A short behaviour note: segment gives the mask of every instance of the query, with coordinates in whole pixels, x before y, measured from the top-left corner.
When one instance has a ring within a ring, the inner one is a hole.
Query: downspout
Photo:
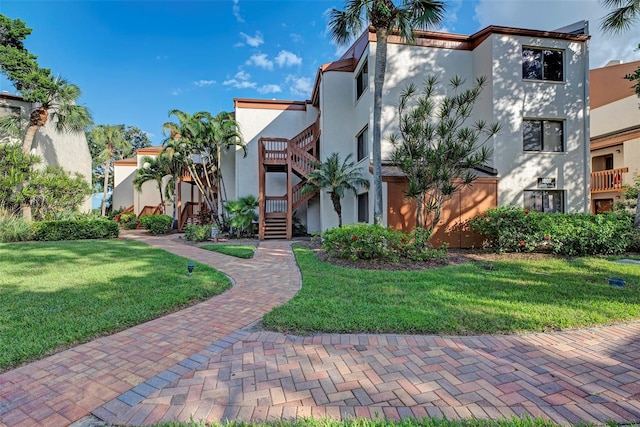
[[[584,172],[584,213],[591,213],[590,191],[590,165],[591,161],[590,156],[590,106],[589,57],[589,49],[588,51],[589,38],[582,43],[584,67],[584,82],[583,105],[584,110],[583,129],[585,142],[584,147],[584,162],[583,166]],[[589,36],[588,20],[584,22],[585,35]]]

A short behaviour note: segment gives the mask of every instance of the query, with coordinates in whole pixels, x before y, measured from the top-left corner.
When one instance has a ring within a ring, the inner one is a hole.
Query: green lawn
[[[80,241],[0,244],[0,370],[37,358],[63,347],[81,342],[135,325],[222,292],[231,286],[229,278],[205,265],[197,263],[192,277],[188,278],[186,265],[188,260],[138,242],[122,240]]]
[[[507,261],[470,263],[421,271],[373,271],[342,268],[318,261],[311,250],[295,246],[294,250],[303,276],[303,288],[292,300],[268,313],[263,320],[268,329],[289,333],[304,334],[316,332],[353,333],[357,332],[378,333],[482,334],[556,330],[606,324],[640,318],[640,266],[615,263],[602,258],[552,259],[537,261]],[[607,277],[621,277],[628,281],[625,289],[608,286]]]
[[[211,244],[201,245],[201,248],[240,258],[248,259],[253,257],[256,247],[252,245],[235,245],[231,244],[227,245]]]

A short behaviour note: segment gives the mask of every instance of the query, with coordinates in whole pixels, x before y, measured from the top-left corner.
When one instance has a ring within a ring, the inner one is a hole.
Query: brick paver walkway
[[[458,337],[383,335],[324,335],[297,337],[243,328],[260,317],[269,307],[289,299],[296,291],[301,279],[287,242],[261,242],[255,259],[240,261],[194,248],[169,239],[143,237],[150,243],[212,265],[232,276],[237,284],[232,290],[209,301],[127,331],[83,345],[0,376],[0,422],[9,425],[63,425],[90,412],[108,423],[138,425],[171,420],[259,420],[317,416],[340,418],[356,416],[393,418],[433,416],[450,418],[498,418],[527,414],[548,418],[563,424],[581,422],[640,422],[640,323],[556,333],[503,336]]]

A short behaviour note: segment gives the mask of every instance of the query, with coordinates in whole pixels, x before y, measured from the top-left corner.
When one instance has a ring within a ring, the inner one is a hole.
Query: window
[[[357,136],[357,161],[364,159],[368,154],[368,127],[365,127]]]
[[[369,223],[369,203],[368,192],[357,195],[357,210],[358,222]]]
[[[367,89],[368,83],[368,61],[365,61],[358,74],[356,78],[356,99],[359,99],[363,92]]]
[[[549,213],[556,212],[564,212],[564,191],[560,190],[524,190],[524,208],[527,209],[536,211]]]
[[[563,135],[563,122],[550,120],[529,120],[525,119],[523,122],[523,151],[564,152]]]
[[[523,47],[522,52],[522,59],[523,79],[536,80],[559,81],[563,81],[563,51],[559,50],[551,50]]]

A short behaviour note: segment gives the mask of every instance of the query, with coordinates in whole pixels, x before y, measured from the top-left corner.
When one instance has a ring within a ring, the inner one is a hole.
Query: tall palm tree
[[[179,110],[173,110],[168,114],[177,118],[179,122],[168,122],[163,125],[164,132],[170,134],[163,144],[169,158],[172,162],[177,156],[183,169],[188,171],[195,184],[204,197],[207,206],[212,214],[212,220],[221,225],[220,207],[225,201],[221,165],[221,152],[233,146],[239,146],[246,157],[246,149],[238,124],[230,113],[222,112],[215,116],[207,112],[199,112],[192,114],[186,113]]]
[[[106,216],[106,206],[110,171],[112,166],[112,162],[117,158],[123,158],[130,153],[131,146],[122,136],[121,129],[119,126],[109,125],[99,125],[90,130],[90,137],[94,144],[100,147],[99,159],[104,163],[103,197],[101,207],[101,215]]]
[[[142,168],[137,169],[133,182],[135,188],[140,192],[143,184],[150,181],[155,181],[160,195],[160,202],[163,215],[165,212],[165,205],[163,189],[163,181],[164,177],[171,174],[170,163],[166,155],[161,154],[155,158],[148,156],[143,157],[142,162]],[[168,188],[171,184],[169,182],[167,186]]]
[[[385,77],[387,57],[387,37],[396,32],[404,41],[413,42],[415,38],[414,31],[428,28],[437,25],[442,21],[445,6],[443,2],[436,0],[403,0],[401,5],[397,5],[391,0],[347,0],[344,11],[333,9],[330,15],[329,27],[334,41],[342,45],[347,43],[352,39],[360,34],[365,27],[372,26],[376,31],[376,54],[374,84],[373,141],[374,205],[374,223],[381,223],[382,217],[381,120],[382,104],[382,96]]]
[[[82,132],[94,122],[89,111],[85,106],[75,104],[81,93],[79,87],[68,82],[64,78],[48,76],[44,73],[42,85],[37,88],[39,95],[35,100],[38,104],[29,112],[29,123],[23,141],[22,148],[25,153],[29,153],[32,147],[35,136],[40,128],[46,124],[48,120],[52,120],[58,132]],[[21,90],[26,100],[30,100],[29,87],[23,87]]]
[[[351,153],[341,163],[339,153],[333,153],[322,163],[316,162],[313,166],[313,171],[308,175],[308,180],[302,190],[303,194],[314,192],[321,190],[326,190],[330,196],[334,209],[338,216],[339,224],[340,228],[342,225],[342,214],[341,199],[344,197],[345,191],[351,191],[357,196],[358,187],[369,188],[369,181],[362,177],[361,169],[355,166],[355,162],[350,161]]]
[[[614,9],[604,17],[601,23],[601,27],[605,32],[618,33],[629,30],[634,22],[640,18],[640,0],[602,0],[602,4],[608,9]]]

